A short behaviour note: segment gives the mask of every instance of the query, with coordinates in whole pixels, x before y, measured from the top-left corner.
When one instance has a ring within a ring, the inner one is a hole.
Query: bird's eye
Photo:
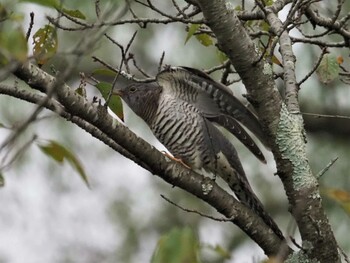
[[[131,86],[129,89],[130,92],[133,93],[138,89],[134,86]]]

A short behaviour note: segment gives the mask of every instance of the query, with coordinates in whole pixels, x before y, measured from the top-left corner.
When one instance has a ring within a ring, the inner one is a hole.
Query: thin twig
[[[34,24],[34,12],[31,12],[30,15],[30,21],[28,29],[26,35],[26,40],[27,42],[29,38]]]
[[[154,76],[153,78],[151,78],[139,79],[128,73],[124,71],[121,71],[99,58],[95,56],[92,56],[93,59],[109,69],[117,73],[120,72],[120,76],[121,75],[125,78],[129,80],[130,80],[141,83],[150,82],[155,80]]]
[[[173,5],[176,9],[178,13],[177,14],[176,16],[178,16],[182,15],[182,17],[187,18],[187,16],[181,9],[178,5],[176,1],[177,0],[171,0],[173,4]]]
[[[338,248],[342,255],[344,259],[347,263],[350,263],[350,259],[349,258],[342,248],[338,245]]]
[[[112,95],[113,91],[114,88],[118,79],[119,78],[123,63],[125,59],[125,57],[129,50],[131,46],[131,45],[135,38],[137,33],[137,31],[135,31],[128,43],[125,49],[126,50],[122,49],[124,51],[124,55],[123,53],[122,56],[119,67],[119,70],[116,75],[114,79],[113,80],[111,88],[109,92],[105,103],[105,108],[108,105]]]
[[[318,173],[315,177],[318,179],[322,177],[330,168],[338,159],[338,157],[336,157],[332,159],[328,165],[327,163],[327,166]]]
[[[301,114],[311,116],[313,116],[317,118],[334,118],[341,119],[350,120],[350,116],[338,115],[333,115],[323,114],[313,113],[301,112]]]
[[[163,51],[161,56],[160,59],[158,66],[158,71],[159,73],[162,69],[163,64],[165,55],[165,51]]]
[[[204,70],[202,71],[208,74],[210,74],[219,70],[225,69],[229,66],[230,68],[231,62],[230,60],[226,60],[225,62],[219,65],[213,67],[206,70]],[[234,72],[230,70],[230,73],[236,73]]]
[[[63,30],[70,31],[80,31],[88,29],[105,27],[129,24],[144,24],[142,25],[151,24],[162,24],[177,23],[190,24],[188,23],[195,24],[203,24],[205,21],[202,19],[188,19],[180,18],[178,17],[174,19],[170,18],[161,19],[155,18],[136,18],[128,19],[106,22],[102,21],[98,23],[93,24],[83,23],[80,20],[79,22],[83,24],[82,26],[78,27],[69,27],[59,23],[55,19],[51,17],[47,17],[48,20],[55,26]]]
[[[150,77],[140,66],[139,67],[134,56],[132,56],[130,57],[133,63],[133,64],[138,71],[144,76],[147,78],[151,78]]]
[[[101,12],[100,6],[99,3],[100,5],[100,0],[95,0],[95,10],[96,16],[99,20]]]
[[[327,52],[327,48],[323,48],[321,53],[317,61],[311,71],[307,74],[306,75],[304,78],[297,83],[297,84],[300,89],[301,84],[302,84],[316,71],[320,64],[324,56]]]
[[[211,219],[215,221],[224,222],[229,222],[233,220],[235,218],[219,218],[208,215],[195,210],[185,208],[179,205],[172,201],[168,198],[161,194],[160,196],[165,200],[176,207],[186,212],[193,213],[197,214],[203,217]]]

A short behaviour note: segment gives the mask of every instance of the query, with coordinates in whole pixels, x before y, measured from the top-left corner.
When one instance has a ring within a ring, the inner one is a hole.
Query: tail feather
[[[265,210],[263,205],[256,195],[251,191],[251,187],[247,184],[247,182],[242,181],[238,182],[240,183],[239,187],[236,187],[235,184],[231,185],[229,185],[232,191],[233,190],[234,191],[238,199],[244,204],[254,211],[257,215],[261,217],[267,226],[269,226],[274,233],[282,240],[284,240],[284,238],[283,234],[275,222],[271,217]],[[240,189],[235,189],[238,188]]]
[[[211,145],[212,154],[216,161],[211,163],[211,167],[207,167],[212,172],[219,175],[229,186],[230,188],[241,202],[252,210],[263,219],[267,226],[269,226],[278,237],[282,240],[285,238],[275,222],[265,210],[262,204],[251,188],[247,179],[238,155],[234,147],[222,133],[207,120],[204,123],[204,128],[208,131],[207,145]]]

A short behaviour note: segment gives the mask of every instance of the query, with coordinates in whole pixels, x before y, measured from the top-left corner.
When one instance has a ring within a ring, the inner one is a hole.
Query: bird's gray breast
[[[175,157],[180,159],[193,168],[201,169],[210,159],[210,153],[208,147],[205,142],[205,132],[202,127],[203,125],[203,118],[197,108],[185,101],[167,94],[162,94],[160,98],[158,107],[155,117],[150,125],[150,127],[155,135],[159,140]]]

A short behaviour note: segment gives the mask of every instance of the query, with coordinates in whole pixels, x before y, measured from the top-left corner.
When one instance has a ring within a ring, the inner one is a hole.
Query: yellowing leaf
[[[336,56],[332,54],[325,54],[321,61],[321,62],[319,66],[316,71],[320,81],[325,84],[328,84],[338,77],[340,69],[338,61]]]
[[[208,34],[204,33],[202,34],[195,35],[195,36],[200,43],[205,46],[209,46],[214,44],[213,39]]]
[[[346,191],[339,189],[330,188],[325,190],[325,194],[330,198],[337,202],[337,203],[341,205],[341,206],[346,212],[346,213],[350,215],[350,193]]]
[[[68,161],[72,167],[76,170],[87,186],[89,187],[89,184],[88,179],[82,166],[80,162],[76,156],[72,152],[62,145],[54,141],[50,140],[45,144],[43,143],[38,144],[39,148],[48,156],[57,162],[61,164],[62,164],[64,160]]]
[[[112,96],[109,101],[108,106],[112,111],[114,113],[122,120],[124,120],[122,104],[121,99],[119,96]],[[110,91],[112,87],[113,86],[109,83],[101,82],[95,85],[95,86],[100,92],[103,98],[106,100]]]
[[[198,255],[199,243],[192,229],[187,227],[182,229],[175,228],[168,233],[162,236],[158,242],[157,246],[151,260],[151,263],[185,263],[189,262],[194,263],[199,263],[200,261]]]
[[[40,29],[33,35],[34,45],[33,52],[38,64],[41,65],[45,64],[46,62],[56,54],[57,50],[58,43],[56,30],[53,26],[47,25]]]
[[[338,64],[342,64],[344,62],[344,58],[342,56],[338,56],[337,59]]]
[[[207,33],[203,33],[195,35],[196,39],[203,45],[205,46],[209,46],[214,44],[213,40],[210,35],[206,34]],[[194,35],[200,26],[200,24],[192,24],[189,28],[188,33],[185,40],[185,44],[187,43],[190,38]]]
[[[283,66],[280,60],[274,55],[272,55],[272,60],[271,58],[272,63],[273,63],[282,67],[283,67]]]

